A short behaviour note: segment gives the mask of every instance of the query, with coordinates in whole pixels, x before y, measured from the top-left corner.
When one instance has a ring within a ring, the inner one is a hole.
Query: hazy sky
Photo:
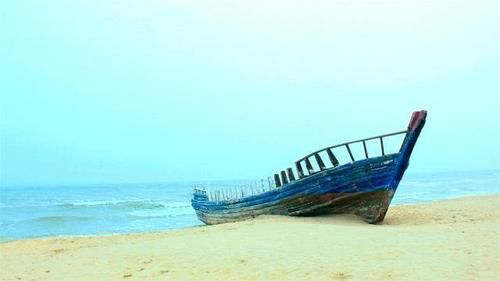
[[[268,176],[310,152],[339,142],[405,129],[412,110],[429,110],[428,122],[414,152],[409,169],[410,173],[458,170],[500,169],[500,109],[500,0],[389,1],[385,0],[285,1],[117,1],[71,0],[31,1],[15,0],[0,3],[0,183],[5,185],[79,183],[138,182],[189,180],[248,179]]]

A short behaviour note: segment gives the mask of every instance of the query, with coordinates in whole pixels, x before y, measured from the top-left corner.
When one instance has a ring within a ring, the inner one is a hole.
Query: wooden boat
[[[274,181],[269,180],[267,186],[263,184],[236,188],[214,188],[210,186],[199,186],[195,187],[192,201],[192,205],[201,221],[207,224],[216,224],[239,221],[266,214],[271,215],[310,216],[335,213],[348,213],[358,215],[369,223],[377,223],[383,220],[400,181],[409,164],[409,159],[421,131],[425,123],[427,112],[423,110],[414,112],[409,123],[407,130],[344,143],[319,150],[304,157],[295,162],[296,177],[293,170],[289,168],[274,175]],[[384,139],[400,135],[402,142],[393,153],[388,153],[384,146]],[[347,163],[342,164],[337,155],[340,148],[348,155]],[[361,151],[362,159],[356,159],[353,147],[359,146]],[[366,147],[372,148],[375,141],[378,151],[376,155]],[[328,157],[329,163],[323,160]]]

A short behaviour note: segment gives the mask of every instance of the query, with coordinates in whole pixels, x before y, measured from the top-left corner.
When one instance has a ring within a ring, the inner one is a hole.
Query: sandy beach
[[[7,280],[496,280],[500,274],[500,194],[488,196],[470,197],[416,205],[391,206],[383,225],[370,225],[353,216],[334,216],[307,218],[267,216],[248,221],[214,226],[207,226],[168,232],[112,236],[49,238],[18,241],[0,244],[0,280]]]

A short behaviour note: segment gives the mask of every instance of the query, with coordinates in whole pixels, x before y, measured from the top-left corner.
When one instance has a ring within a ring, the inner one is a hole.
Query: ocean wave
[[[54,216],[45,216],[33,218],[29,220],[29,222],[34,223],[61,223],[73,221],[87,221],[92,219],[91,217],[81,216],[70,216],[56,215]]]
[[[190,202],[170,202],[166,201],[144,200],[104,200],[100,201],[90,201],[68,202],[56,205],[57,207],[68,208],[107,208],[130,209],[151,209],[174,208],[182,208],[191,207]]]

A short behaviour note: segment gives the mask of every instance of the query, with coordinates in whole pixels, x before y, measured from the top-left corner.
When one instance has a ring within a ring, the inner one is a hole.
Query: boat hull
[[[205,192],[195,193],[192,200],[192,205],[201,221],[207,224],[216,224],[239,221],[263,215],[314,216],[318,215],[346,213],[358,215],[370,223],[377,223],[383,220],[401,179],[409,164],[409,159],[426,120],[427,112],[425,110],[413,112],[404,140],[398,153],[384,155],[382,146],[382,156],[368,158],[365,147],[366,159],[355,161],[351,153],[352,162],[320,171],[292,181],[267,192],[242,198],[216,201],[209,200]],[[350,155],[349,144],[344,144],[347,148]],[[382,144],[382,136],[378,136],[380,143]],[[323,162],[318,161],[320,166],[324,166]]]
[[[200,220],[207,224],[217,224],[238,221],[252,218],[261,215],[311,216],[334,213],[349,213],[358,215],[370,223],[380,222],[384,217],[393,195],[397,187],[397,182],[394,181],[394,175],[398,167],[399,154],[394,154],[361,161],[341,166],[331,170],[327,170],[268,192],[236,200],[221,201],[193,200],[193,205]]]

